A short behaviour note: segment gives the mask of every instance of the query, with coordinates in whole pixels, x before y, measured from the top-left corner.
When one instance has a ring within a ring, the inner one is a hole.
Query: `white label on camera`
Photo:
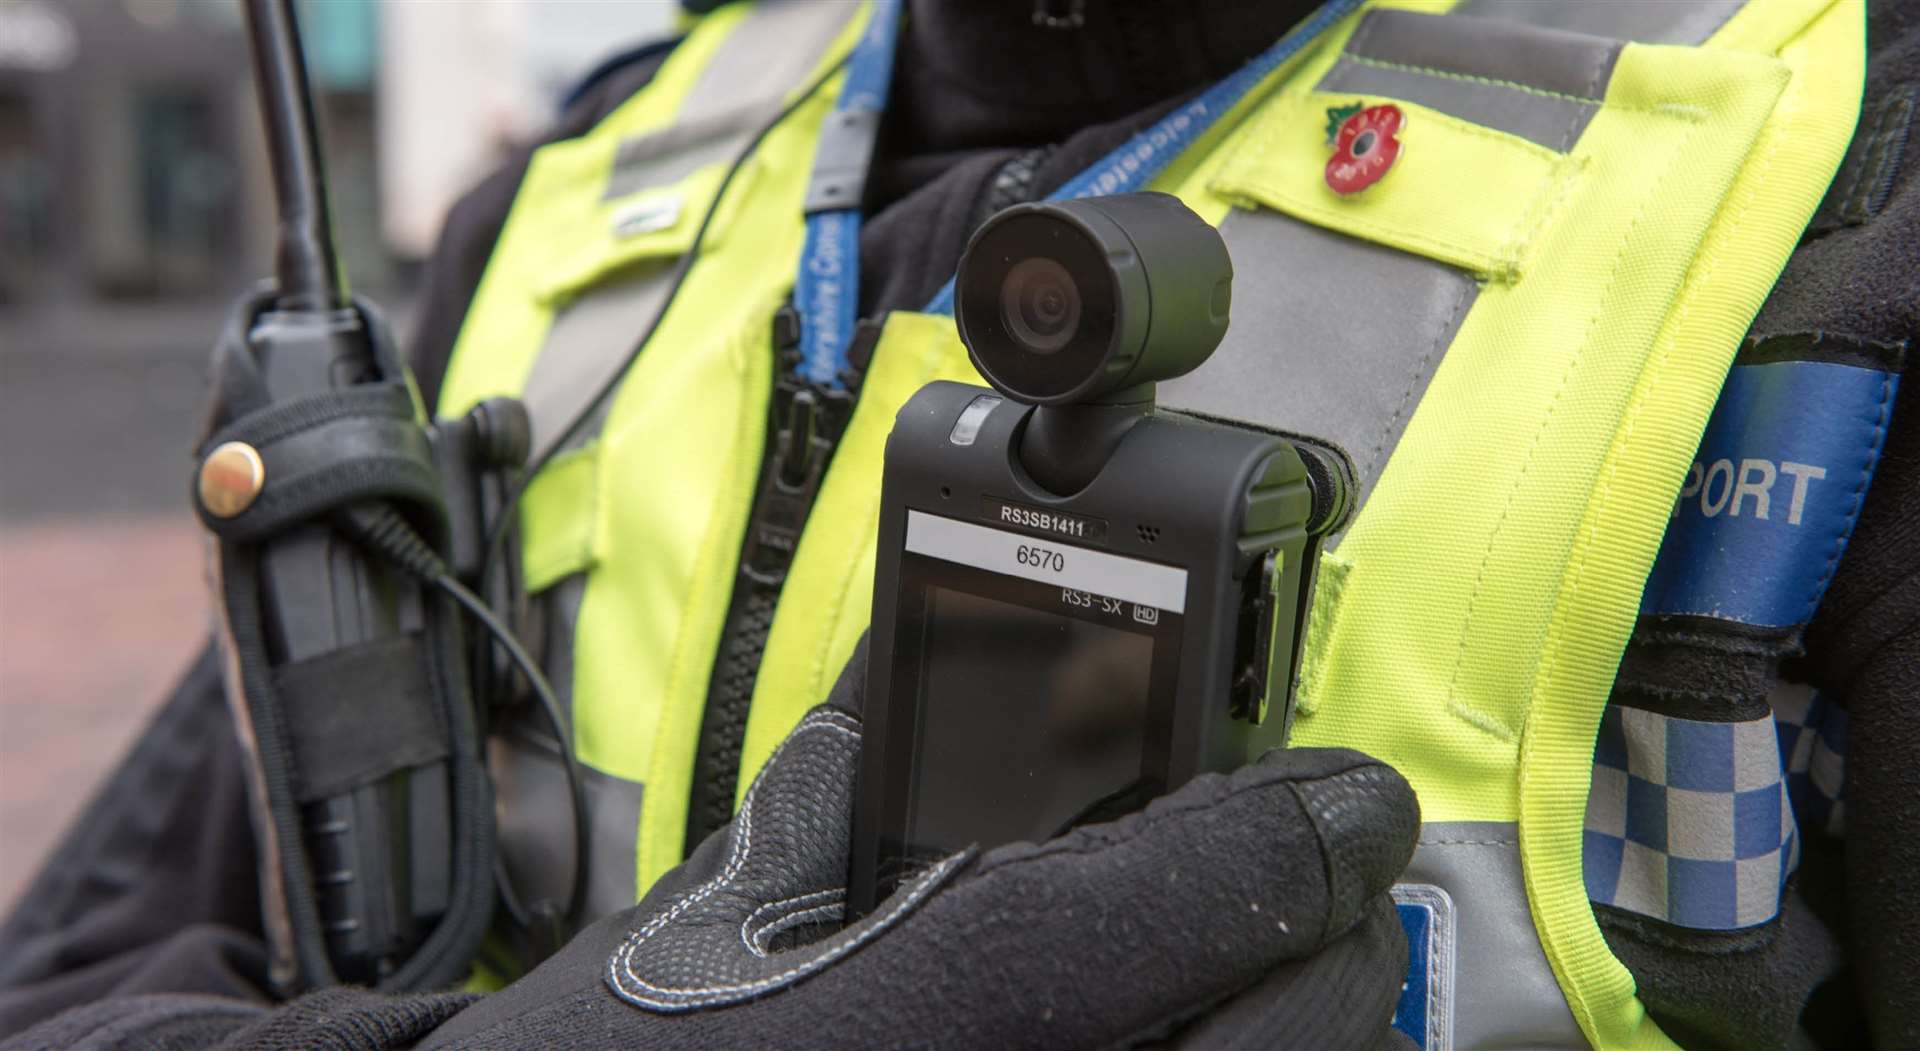
[[[920,512],[908,510],[906,551],[994,572],[1107,596],[1177,614],[1183,613],[1187,573],[1184,569],[1096,551]]]

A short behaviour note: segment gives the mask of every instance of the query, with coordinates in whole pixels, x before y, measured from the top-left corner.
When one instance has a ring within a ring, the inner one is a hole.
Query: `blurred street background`
[[[267,272],[273,214],[239,0],[0,0],[0,912],[6,909],[191,660],[208,630],[200,535],[185,502],[207,350],[233,297]],[[515,142],[537,132],[579,77],[613,54],[673,32],[679,8],[672,0],[301,0],[309,67],[319,89],[339,247],[355,287],[386,307],[404,340],[411,287],[449,205]]]

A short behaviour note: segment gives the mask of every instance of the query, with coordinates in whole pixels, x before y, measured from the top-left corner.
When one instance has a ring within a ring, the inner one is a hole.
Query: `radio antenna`
[[[346,307],[350,299],[345,274],[335,255],[318,129],[292,0],[245,0],[257,89],[278,208],[278,229],[275,271],[278,283],[278,309],[330,311]]]

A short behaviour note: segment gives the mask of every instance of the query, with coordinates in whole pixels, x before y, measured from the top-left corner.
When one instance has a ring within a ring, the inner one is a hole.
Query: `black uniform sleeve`
[[[166,991],[260,1000],[266,972],[245,771],[224,696],[215,654],[205,650],[156,717],[51,855],[0,930],[0,1034],[11,1033],[70,1007],[107,997]]]
[[[203,995],[155,995],[105,1000],[67,1012],[0,1043],[0,1051],[187,1051],[307,1051],[321,1047],[330,1051],[397,1051],[410,1046],[479,997],[465,993],[434,993],[388,996],[351,986],[319,990],[277,1008]]]
[[[1920,1047],[1920,982],[1915,982],[1915,960],[1920,958],[1920,727],[1920,377],[1915,377],[1910,358],[1881,467],[1826,603],[1808,633],[1808,678],[1843,697],[1850,718],[1844,792],[1846,812],[1844,896],[1847,940],[1855,978],[1855,998],[1865,1009],[1875,1048]],[[1920,195],[1909,190],[1906,207],[1920,217]],[[1908,246],[1920,244],[1920,231],[1910,226]]]
[[[1913,979],[1920,954],[1920,691],[1920,378],[1914,367],[1920,330],[1920,159],[1911,140],[1920,126],[1920,4],[1900,0],[1869,5],[1869,65],[1860,122],[1839,177],[1759,320],[1774,331],[1823,329],[1887,344],[1907,344],[1906,365],[1880,464],[1843,558],[1808,634],[1799,676],[1842,702],[1848,711],[1844,868],[1836,918],[1853,972],[1851,998],[1834,993],[1835,1016],[1863,1014],[1875,1048],[1920,1047],[1920,983]],[[1833,1041],[1855,1038],[1848,1023],[1809,1018],[1838,1030]]]
[[[1867,78],[1858,129],[1828,193],[1752,328],[1759,338],[1817,334],[1883,346],[1907,345],[1907,363],[1878,468],[1843,557],[1803,642],[1805,652],[1778,667],[1787,679],[1810,683],[1848,711],[1844,844],[1804,828],[1800,869],[1778,921],[1754,935],[1746,932],[1677,932],[1628,914],[1601,909],[1604,936],[1637,980],[1640,996],[1668,1033],[1693,1049],[1780,1047],[1800,1028],[1820,1047],[1920,1047],[1920,983],[1913,982],[1913,961],[1920,951],[1920,756],[1920,381],[1912,368],[1920,326],[1920,165],[1908,143],[1920,113],[1920,5],[1907,0],[1877,0],[1869,5]],[[1773,656],[1706,656],[1680,667],[1638,661],[1631,649],[1620,682],[1674,686],[1706,696],[1731,695],[1774,674]]]

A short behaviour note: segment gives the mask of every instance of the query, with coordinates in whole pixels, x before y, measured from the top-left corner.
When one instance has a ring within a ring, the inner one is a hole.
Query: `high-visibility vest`
[[[1221,229],[1235,260],[1234,318],[1226,342],[1203,369],[1161,388],[1162,404],[1263,422],[1339,442],[1356,462],[1365,498],[1349,529],[1323,557],[1299,688],[1294,743],[1354,747],[1395,765],[1418,790],[1426,825],[1402,900],[1440,902],[1451,959],[1433,953],[1432,1030],[1461,1046],[1670,1047],[1602,938],[1582,875],[1583,828],[1601,718],[1655,555],[1741,339],[1827,186],[1852,134],[1864,68],[1864,11],[1858,0],[1441,1],[1368,4],[1276,71],[1154,181]],[[545,611],[546,660],[568,702],[595,830],[594,912],[626,906],[684,856],[691,767],[764,451],[776,363],[771,320],[790,293],[803,236],[803,197],[847,55],[867,15],[860,5],[793,1],[726,7],[702,19],[646,86],[588,133],[535,153],[461,332],[438,410],[448,416],[502,393],[528,401],[538,447],[563,446],[528,489],[521,511],[525,582]],[[744,738],[741,790],[805,710],[822,700],[868,622],[883,443],[899,406],[926,381],[975,378],[949,316],[896,312],[887,317],[773,613]],[[497,743],[504,847],[517,878],[538,882],[565,831],[557,771],[533,734]],[[1400,153],[1378,182],[1347,195],[1329,187],[1329,118],[1357,104],[1398,107]],[[700,236],[699,257],[672,295],[674,269]],[[570,434],[565,429],[612,382],[615,393]],[[704,235],[698,226],[738,160]],[[644,353],[629,352],[657,316]]]

